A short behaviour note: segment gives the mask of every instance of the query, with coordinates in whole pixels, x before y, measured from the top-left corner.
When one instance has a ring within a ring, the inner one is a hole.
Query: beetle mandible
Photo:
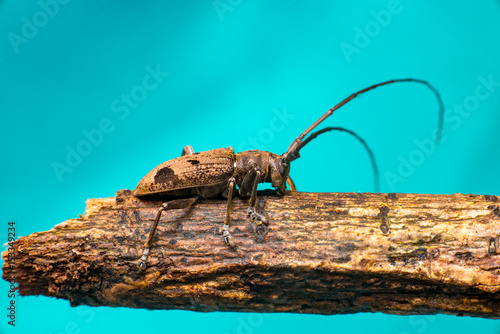
[[[309,142],[320,134],[333,130],[345,131],[357,137],[363,144],[370,154],[375,174],[378,174],[371,151],[360,137],[346,129],[329,127],[313,133],[306,139],[307,135],[335,111],[359,95],[381,86],[399,82],[413,82],[425,85],[435,94],[439,105],[438,131],[436,135],[436,143],[440,140],[443,118],[444,107],[438,91],[426,81],[417,79],[408,78],[391,80],[373,85],[352,94],[329,110],[296,138],[285,153],[279,155],[264,151],[255,150],[245,151],[236,154],[231,147],[195,153],[191,146],[186,146],[180,157],[164,162],[152,170],[140,181],[133,193],[139,197],[150,195],[170,195],[179,196],[193,195],[189,198],[176,199],[163,203],[158,211],[145,244],[143,252],[138,264],[139,272],[145,269],[150,250],[162,212],[166,210],[186,208],[194,204],[198,198],[209,198],[221,195],[227,199],[227,206],[225,219],[223,225],[223,240],[226,245],[234,248],[234,242],[229,231],[232,200],[237,185],[240,196],[249,198],[248,214],[252,221],[257,221],[258,228],[268,224],[266,217],[255,209],[258,183],[271,183],[276,189],[278,195],[285,195],[287,182],[292,191],[296,190],[295,185],[289,175],[290,169],[290,163],[300,157],[299,151]],[[375,175],[376,181],[379,175]]]

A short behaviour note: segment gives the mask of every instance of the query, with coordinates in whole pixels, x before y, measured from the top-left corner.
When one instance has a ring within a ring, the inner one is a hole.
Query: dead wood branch
[[[18,281],[20,295],[42,295],[68,299],[72,305],[99,305],[157,309],[185,309],[199,311],[285,312],[330,314],[364,312],[382,312],[396,314],[425,314],[442,313],[496,318],[500,318],[500,256],[499,247],[500,225],[500,200],[497,196],[334,193],[290,193],[283,197],[261,193],[271,223],[263,237],[255,234],[256,226],[246,216],[246,201],[236,198],[233,208],[231,230],[237,248],[231,249],[223,244],[221,237],[226,202],[220,199],[199,201],[193,208],[167,211],[163,215],[145,274],[138,274],[137,265],[147,233],[161,202],[140,200],[127,191],[119,191],[115,198],[88,200],[85,216],[59,224],[49,231],[32,234],[13,242],[15,261],[7,261],[8,252],[4,252],[3,279]]]

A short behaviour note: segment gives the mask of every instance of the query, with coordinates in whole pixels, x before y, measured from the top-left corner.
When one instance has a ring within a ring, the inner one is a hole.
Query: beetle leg
[[[261,225],[263,224],[267,225],[267,218],[256,210],[255,206],[257,195],[257,188],[260,178],[261,173],[260,170],[256,169],[256,174],[253,183],[251,195],[249,202],[249,206],[247,210],[248,215],[250,215],[252,221],[257,221],[257,230],[259,234],[262,229]]]
[[[181,156],[194,154],[194,150],[191,145],[186,145],[183,150]]]
[[[175,209],[179,209],[186,208],[194,204],[199,197],[193,197],[193,198],[173,200],[162,204],[158,211],[154,222],[152,226],[147,240],[144,245],[144,249],[138,265],[139,272],[143,271],[147,265],[147,261],[157,228],[160,219],[163,211]]]
[[[229,247],[234,247],[234,243],[231,236],[229,231],[230,223],[230,217],[232,205],[233,195],[234,190],[236,183],[236,182],[233,176],[229,179],[228,186],[228,196],[227,207],[226,216],[223,227],[223,239],[226,245],[231,246]]]
[[[265,237],[266,233],[266,226],[268,226],[268,216],[266,212],[265,213],[266,200],[263,198],[259,198],[256,202],[256,209],[258,213],[264,217],[264,219],[259,219],[259,221],[256,225],[256,231],[257,236],[255,240],[258,242],[262,242]]]
[[[254,168],[249,171],[248,171],[244,177],[238,190],[240,195],[240,196],[245,197],[245,198],[250,196],[252,191],[254,182],[256,178],[256,173],[258,169]]]
[[[289,175],[287,178],[287,183],[291,191],[297,191],[297,189],[293,181]]]
[[[258,182],[260,178],[261,173],[260,170],[256,169],[255,172],[255,176],[253,182],[251,195],[249,203],[250,207],[255,207],[255,205],[257,194],[257,190]]]

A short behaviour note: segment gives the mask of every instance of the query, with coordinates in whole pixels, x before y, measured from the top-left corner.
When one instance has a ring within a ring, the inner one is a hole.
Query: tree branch
[[[17,281],[20,295],[42,295],[68,299],[73,306],[82,304],[157,309],[182,309],[202,311],[286,312],[326,314],[365,312],[380,312],[396,314],[425,314],[442,313],[496,318],[500,317],[500,256],[499,247],[500,225],[500,200],[497,196],[334,193],[290,193],[280,198],[269,192],[259,194],[271,223],[263,235],[257,236],[255,224],[250,222],[246,214],[247,201],[235,197],[230,231],[237,246],[233,250],[223,244],[221,236],[226,200],[201,200],[192,208],[164,212],[159,226],[146,271],[139,275],[137,265],[150,226],[161,203],[161,199],[139,200],[127,190],[122,190],[113,198],[88,200],[84,218],[67,220],[46,232],[34,233],[15,241],[12,246],[16,259],[8,259],[8,250],[2,253],[4,260],[3,279]]]

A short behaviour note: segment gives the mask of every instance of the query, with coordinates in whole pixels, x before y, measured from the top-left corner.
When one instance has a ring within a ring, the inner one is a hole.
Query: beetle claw
[[[267,218],[263,215],[257,212],[256,211],[255,207],[251,206],[249,206],[247,212],[250,217],[252,222],[258,221],[260,225],[262,223],[263,223],[267,225]]]
[[[247,210],[247,215],[251,215],[250,216],[255,213],[255,207],[253,206],[249,206]]]
[[[138,272],[140,273],[146,268],[146,264],[145,262],[141,260],[138,265]]]
[[[235,244],[234,243],[231,236],[229,234],[228,236],[224,236],[224,241],[227,246],[234,247]]]
[[[146,262],[148,258],[150,250],[149,246],[148,248],[147,246],[143,251],[143,253],[140,259],[138,266],[138,272],[141,273],[147,266]]]
[[[229,229],[229,225],[225,224],[223,227],[223,238],[224,242],[227,246],[234,247],[235,244],[234,243],[230,234]]]

